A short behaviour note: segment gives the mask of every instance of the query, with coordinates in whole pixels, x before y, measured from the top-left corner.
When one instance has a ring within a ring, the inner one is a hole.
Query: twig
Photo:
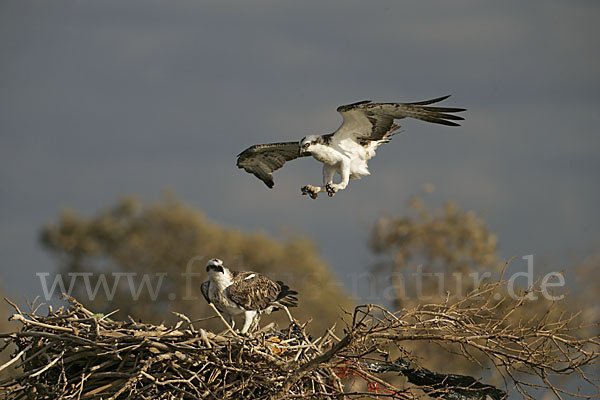
[[[13,314],[8,320],[16,320],[28,325],[32,325],[48,329],[59,331],[72,333],[76,331],[73,328],[58,326],[42,323],[26,319],[22,314]]]
[[[4,370],[6,368],[14,363],[33,346],[33,343],[31,343],[28,345],[16,355],[12,359],[0,366],[0,371]]]
[[[57,363],[62,357],[64,355],[65,351],[63,350],[54,360],[40,370],[30,375],[31,378],[35,377],[39,375],[40,375],[47,370]]]
[[[238,335],[227,322],[222,315],[214,305],[212,302],[208,304],[219,317],[226,327],[228,331],[237,337]]]

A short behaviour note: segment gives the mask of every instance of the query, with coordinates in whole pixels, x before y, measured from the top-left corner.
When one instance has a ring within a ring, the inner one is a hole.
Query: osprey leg
[[[307,185],[301,188],[303,195],[309,194],[312,199],[316,199],[319,192],[323,192],[328,191],[328,185],[332,184],[334,175],[336,171],[335,167],[330,165],[324,164],[323,167],[323,186],[319,186]]]
[[[241,333],[243,334],[247,333],[250,328],[253,324],[254,320],[257,315],[257,311],[244,311],[244,324],[242,328]]]
[[[326,189],[329,197],[333,197],[337,191],[344,190],[348,185],[350,177],[350,159],[344,158],[341,162],[340,168],[341,182],[338,184],[331,183],[331,182],[326,185]]]
[[[335,166],[324,164],[323,167],[323,187],[327,188],[325,187],[330,184],[333,183],[333,178],[335,174],[336,171]]]

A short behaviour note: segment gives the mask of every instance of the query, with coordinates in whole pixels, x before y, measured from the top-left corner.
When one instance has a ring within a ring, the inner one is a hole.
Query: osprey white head
[[[209,260],[206,266],[206,270],[208,274],[210,279],[214,279],[225,274],[226,267],[224,267],[223,262],[223,261],[219,259],[214,258]]]
[[[310,153],[310,148],[315,145],[319,143],[321,136],[319,135],[309,135],[303,138],[302,138],[300,142],[299,143],[299,154],[302,155],[308,153]]]

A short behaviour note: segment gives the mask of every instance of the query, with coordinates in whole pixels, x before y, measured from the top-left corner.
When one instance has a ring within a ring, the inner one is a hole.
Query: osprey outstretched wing
[[[428,122],[451,126],[461,126],[451,120],[464,120],[464,118],[450,113],[461,112],[466,110],[461,108],[433,107],[426,106],[447,99],[450,95],[430,100],[412,103],[373,103],[369,100],[338,107],[337,111],[343,116],[343,123],[334,134],[334,140],[350,137],[358,141],[377,141],[382,139],[390,130],[395,120],[410,117]]]
[[[243,168],[248,172],[253,174],[261,180],[270,188],[274,187],[274,182],[272,172],[282,167],[285,162],[293,160],[301,156],[307,156],[310,154],[299,154],[299,147],[298,142],[284,142],[278,143],[256,145],[252,146],[238,155],[237,164],[238,168]]]
[[[331,198],[338,191],[346,188],[350,179],[357,179],[370,174],[367,163],[375,154],[376,149],[382,144],[387,143],[400,127],[393,121],[405,118],[413,118],[428,122],[450,126],[460,126],[456,121],[465,119],[455,114],[466,110],[462,108],[434,107],[429,105],[448,99],[449,95],[425,101],[409,103],[375,103],[364,101],[338,107],[337,111],[343,116],[343,123],[333,134],[307,136],[298,142],[277,143],[252,146],[238,155],[237,166],[258,177],[271,189],[274,184],[272,172],[282,167],[285,162],[303,156],[311,155],[323,164],[323,186],[305,185],[302,189],[302,194],[307,194],[316,199],[318,192],[326,191]],[[332,183],[336,172],[342,177],[340,183]]]

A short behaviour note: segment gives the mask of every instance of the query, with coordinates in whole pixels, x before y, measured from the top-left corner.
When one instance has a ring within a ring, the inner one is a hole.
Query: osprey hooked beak
[[[306,154],[310,154],[310,151],[308,151],[310,144],[308,141],[306,144],[305,142],[303,146],[302,143],[299,147],[299,151],[298,155],[301,156],[305,155]]]

